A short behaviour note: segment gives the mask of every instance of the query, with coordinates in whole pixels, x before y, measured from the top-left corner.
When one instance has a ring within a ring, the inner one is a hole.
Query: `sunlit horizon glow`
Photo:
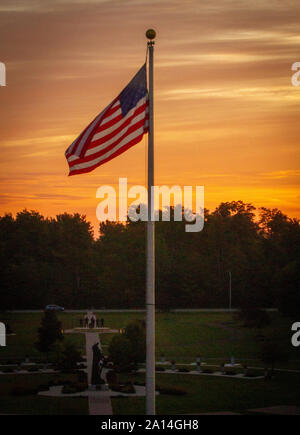
[[[278,208],[291,217],[300,217],[299,196],[299,142],[300,88],[291,85],[292,64],[300,61],[299,44],[300,4],[295,0],[284,3],[278,0],[245,2],[234,0],[215,0],[208,2],[171,0],[147,2],[143,0],[43,0],[2,0],[0,7],[0,38],[6,43],[1,46],[0,61],[5,63],[7,87],[0,87],[1,163],[1,183],[0,214],[17,212],[25,208],[38,211],[45,216],[54,216],[64,212],[84,214],[96,227],[97,187],[109,184],[116,186],[120,177],[127,177],[129,185],[146,183],[146,140],[141,142],[125,153],[89,174],[67,177],[68,169],[64,154],[65,150],[86,126],[126,85],[144,61],[146,48],[145,30],[152,26],[157,32],[155,51],[155,184],[160,185],[200,185],[205,187],[205,208],[212,210],[222,202],[240,200],[258,207]]]

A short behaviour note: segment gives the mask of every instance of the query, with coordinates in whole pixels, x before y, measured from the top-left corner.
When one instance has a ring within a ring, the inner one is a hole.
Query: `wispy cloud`
[[[213,88],[209,89],[205,88],[195,88],[171,89],[160,93],[160,98],[167,100],[184,100],[206,98],[236,99],[237,98],[245,100],[260,100],[265,102],[270,101],[300,102],[300,94],[295,93],[291,86],[288,86],[251,87],[247,88]]]

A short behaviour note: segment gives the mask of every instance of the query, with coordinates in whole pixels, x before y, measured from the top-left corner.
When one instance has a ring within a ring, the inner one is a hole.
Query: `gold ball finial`
[[[152,40],[156,37],[156,33],[154,29],[148,29],[146,32],[146,37],[151,40]]]

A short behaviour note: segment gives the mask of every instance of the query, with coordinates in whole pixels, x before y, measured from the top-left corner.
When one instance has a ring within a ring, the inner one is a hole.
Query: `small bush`
[[[159,387],[157,388],[160,393],[160,394],[167,395],[172,395],[181,396],[187,394],[187,393],[184,389],[177,387]]]
[[[110,389],[113,391],[122,393],[127,394],[134,394],[136,391],[134,385],[131,383],[133,382],[128,382],[125,384],[112,384],[110,385]]]
[[[64,344],[60,343],[56,345],[55,352],[55,367],[60,370],[64,373],[75,373],[77,368],[77,363],[82,361],[81,355],[76,346],[71,342],[67,342]]]
[[[65,382],[63,387],[62,392],[64,394],[70,394],[79,393],[85,391],[88,387],[88,386],[87,382]]]
[[[260,375],[256,372],[249,370],[248,370],[246,374],[244,376],[252,378],[259,376]]]
[[[178,372],[187,373],[191,371],[189,369],[185,367],[182,367],[178,369]]]
[[[136,381],[133,383],[137,386],[145,386],[145,381]]]
[[[87,382],[88,378],[87,373],[82,371],[79,371],[77,375],[77,378],[79,383],[86,382]]]
[[[239,313],[239,318],[243,323],[245,327],[252,328],[259,328],[259,329],[263,328],[267,326],[271,323],[271,320],[269,314],[264,310],[255,307],[249,306],[244,306]]]
[[[207,369],[203,369],[202,372],[203,373],[207,374],[211,374],[215,372],[211,369],[205,368]]]
[[[161,371],[161,372],[165,371],[165,368],[164,367],[156,366],[155,369],[155,371]]]
[[[14,372],[14,368],[8,367],[4,368],[2,370],[3,373],[13,373]]]
[[[44,391],[48,391],[49,389],[49,384],[42,384],[40,385],[39,385],[37,389],[39,391],[37,392]]]
[[[19,386],[15,386],[12,391],[12,395],[17,396],[22,396],[35,395],[38,391],[38,390],[31,387]]]
[[[227,369],[226,368],[224,375],[233,376],[235,376],[237,373],[235,370]]]
[[[72,381],[68,380],[61,379],[59,378],[60,379],[50,380],[48,384],[50,386],[70,385],[74,384],[73,383]]]
[[[37,372],[39,370],[38,367],[30,367],[26,370],[29,372]]]
[[[128,338],[124,335],[117,335],[112,338],[108,350],[110,359],[114,362],[117,370],[122,371],[130,371],[132,364],[132,358],[130,352],[131,344]]]
[[[74,386],[70,385],[64,385],[62,389],[62,393],[65,394],[73,394],[77,393],[77,389]]]
[[[77,392],[81,392],[85,391],[88,387],[88,386],[87,382],[79,382],[73,386],[76,388]]]
[[[109,370],[106,375],[106,378],[109,385],[118,385],[119,383],[119,375],[113,370]]]
[[[111,383],[113,384],[109,384],[110,391],[111,390],[117,392],[121,391],[120,390],[120,384],[116,383],[116,384]]]
[[[134,394],[136,391],[134,385],[133,386],[132,382],[130,382],[126,383],[127,384],[121,386],[120,392],[127,394]]]

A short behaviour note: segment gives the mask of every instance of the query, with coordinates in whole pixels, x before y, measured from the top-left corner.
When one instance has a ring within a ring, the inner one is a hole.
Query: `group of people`
[[[85,319],[80,319],[80,327],[91,328],[103,328],[104,326],[104,320],[102,317],[99,321],[99,318],[98,320],[94,313],[87,313],[84,318]]]

